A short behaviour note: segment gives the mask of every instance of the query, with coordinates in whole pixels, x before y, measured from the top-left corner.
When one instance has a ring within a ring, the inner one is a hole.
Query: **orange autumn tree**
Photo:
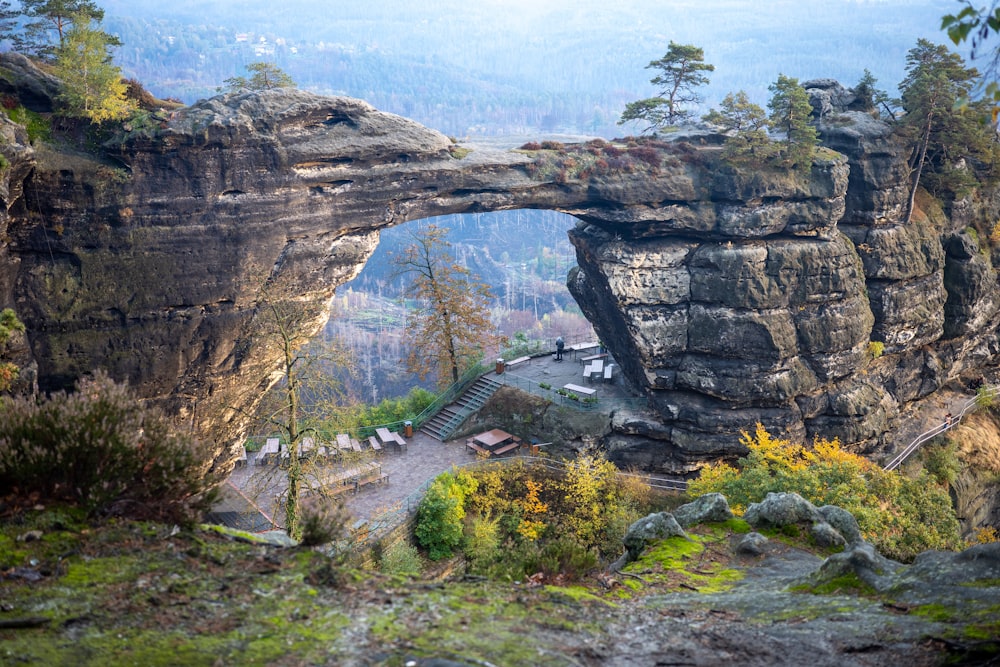
[[[740,440],[749,451],[735,466],[725,463],[712,464],[702,469],[700,477],[689,484],[688,492],[693,498],[712,491],[724,494],[737,514],[741,514],[749,504],[762,501],[769,492],[796,492],[817,506],[836,505],[851,512],[857,519],[864,537],[885,555],[902,560],[912,559],[918,552],[930,549],[952,549],[960,547],[959,526],[946,488],[922,470],[910,478],[895,471],[887,471],[863,457],[843,450],[837,440],[816,439],[811,448],[772,436],[759,422],[753,434],[744,431]]]
[[[398,275],[409,275],[413,278],[408,295],[419,304],[409,315],[406,331],[411,346],[406,366],[422,380],[435,371],[439,384],[445,386],[458,381],[462,372],[473,365],[486,350],[498,347],[500,340],[491,321],[489,307],[492,297],[488,286],[471,278],[469,270],[456,262],[449,252],[450,244],[446,239],[447,229],[431,225],[413,235],[413,241],[395,261]]]

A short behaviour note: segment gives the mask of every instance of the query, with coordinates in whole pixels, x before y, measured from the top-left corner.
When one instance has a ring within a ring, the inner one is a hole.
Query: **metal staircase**
[[[457,400],[441,409],[436,415],[423,424],[421,431],[439,440],[443,441],[449,438],[465,419],[471,414],[483,406],[490,397],[503,385],[499,382],[486,376],[482,376],[463,393]]]

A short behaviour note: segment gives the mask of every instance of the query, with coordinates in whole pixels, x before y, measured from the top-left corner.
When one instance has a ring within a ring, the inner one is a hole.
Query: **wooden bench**
[[[476,454],[476,453],[490,455],[491,451],[475,443],[471,438],[466,441],[466,447],[471,453]]]
[[[508,362],[506,362],[506,366],[510,367],[518,364],[530,361],[531,357],[529,356],[523,356]]]
[[[516,441],[492,451],[492,455],[497,456],[501,456],[517,449],[521,446],[521,441]]]
[[[362,448],[360,442],[356,439],[351,438],[350,442],[352,450],[356,452],[361,452]]]
[[[613,364],[609,364],[605,366],[603,373],[603,378],[605,382],[613,382]]]
[[[367,440],[373,451],[377,453],[382,453],[382,447],[377,437],[371,435]]]
[[[569,383],[570,384],[565,384],[563,388],[574,393],[582,394],[587,395],[592,395],[596,393],[596,390],[591,388],[580,386],[575,384]]]
[[[599,360],[603,360],[607,358],[608,355],[606,353],[602,354],[595,354],[582,357],[578,360],[582,363],[587,363]]]

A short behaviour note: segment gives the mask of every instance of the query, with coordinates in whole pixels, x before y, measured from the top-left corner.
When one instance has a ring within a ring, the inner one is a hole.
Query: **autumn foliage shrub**
[[[144,408],[125,386],[117,384],[102,373],[80,381],[74,393],[59,392],[42,401],[10,397],[0,401],[0,488],[75,503],[92,514],[109,514],[174,521],[188,521],[209,508],[214,499],[214,482],[206,473],[208,466],[197,441],[173,431],[168,421],[155,411]]]
[[[462,518],[457,517],[442,488],[435,489],[430,504],[452,518],[448,530],[456,549],[460,545],[469,562],[470,572],[501,579],[518,580],[537,574],[568,579],[582,576],[602,561],[609,562],[620,554],[623,536],[629,525],[649,511],[650,487],[637,478],[621,475],[615,466],[598,453],[585,453],[559,467],[529,464],[522,461],[487,463],[466,474],[475,482],[464,484],[461,507]],[[459,540],[455,526],[464,525],[464,537]]]
[[[750,452],[735,467],[724,463],[710,465],[702,470],[699,478],[689,483],[688,494],[693,498],[712,491],[724,494],[735,511],[740,514],[749,504],[762,501],[769,492],[796,492],[817,506],[836,505],[851,512],[858,521],[864,538],[889,557],[906,562],[927,549],[960,549],[959,526],[946,488],[925,471],[913,478],[885,470],[865,458],[842,450],[838,441],[817,440],[811,449],[770,435],[759,423],[754,434],[743,433],[742,441]]]

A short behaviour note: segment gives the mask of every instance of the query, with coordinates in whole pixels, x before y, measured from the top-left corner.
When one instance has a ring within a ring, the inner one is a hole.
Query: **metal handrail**
[[[890,471],[895,470],[921,446],[928,441],[958,425],[967,413],[974,410],[978,405],[980,398],[978,393],[976,397],[969,398],[962,406],[957,416],[953,416],[937,426],[921,434],[885,466],[883,470]],[[996,398],[1000,385],[984,387],[979,390],[991,399]]]
[[[464,391],[472,382],[488,372],[490,368],[478,361],[474,366],[464,373],[462,377],[446,389],[420,413],[412,419],[404,419],[383,424],[359,426],[354,430],[347,430],[351,435],[360,438],[366,438],[376,434],[376,429],[385,427],[392,431],[401,432],[408,420],[414,428],[418,429],[443,407],[452,401]],[[258,441],[263,441],[270,437],[282,437],[268,434],[262,435],[248,435],[244,442],[252,442],[259,447]],[[324,433],[324,435],[329,442],[331,433]]]

